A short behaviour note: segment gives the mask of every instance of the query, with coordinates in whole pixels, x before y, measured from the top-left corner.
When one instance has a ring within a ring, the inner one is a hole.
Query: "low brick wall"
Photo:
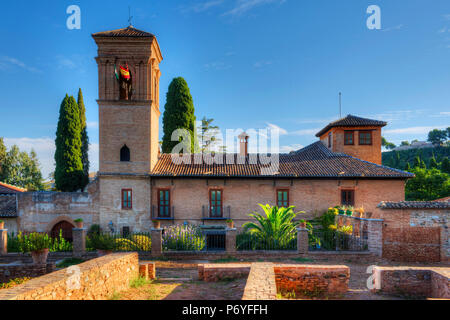
[[[242,278],[248,277],[250,270],[251,264],[227,264],[223,265],[207,264],[203,264],[198,266],[199,279],[208,282],[215,282],[223,280]]]
[[[26,283],[11,289],[0,292],[0,300],[98,300],[107,299],[115,293],[128,288],[131,280],[137,278],[139,274],[138,253],[116,253],[92,260],[78,265],[73,268],[65,269],[34,279]]]
[[[385,294],[425,298],[425,297],[432,298],[450,299],[450,268],[435,268],[413,267],[375,267],[373,271],[375,289],[372,290],[376,292],[381,292]]]
[[[333,295],[346,293],[348,290],[348,286],[350,275],[350,269],[346,266],[335,265],[337,266],[299,265],[291,264],[293,265],[276,265],[274,268],[276,283],[278,291],[294,292],[301,295]]]
[[[6,283],[12,279],[28,277],[31,278],[39,277],[44,275],[55,271],[56,269],[55,263],[49,263],[45,265],[26,264],[18,263],[14,263],[6,265],[0,265],[0,283]]]
[[[275,300],[277,295],[277,288],[275,278],[274,268],[273,264],[269,263],[254,263],[251,267],[250,273],[247,281],[242,300]]]

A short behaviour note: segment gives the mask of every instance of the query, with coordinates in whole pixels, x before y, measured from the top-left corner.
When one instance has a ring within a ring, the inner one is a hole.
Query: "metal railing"
[[[255,251],[259,250],[266,251],[290,251],[297,250],[297,234],[293,233],[291,236],[280,239],[276,239],[268,237],[262,238],[252,234],[243,232],[237,235],[236,238],[236,249],[239,251]]]
[[[221,215],[219,216],[212,216],[211,213],[211,208],[208,204],[207,206],[202,206],[202,220],[226,220],[231,219],[231,206],[227,206],[222,208],[223,211]]]
[[[339,231],[331,230],[326,230],[314,229],[309,236],[309,250],[312,251],[364,251],[368,250],[368,242],[367,237],[363,235],[359,236],[351,234],[344,233]]]
[[[151,208],[151,215],[152,219],[157,220],[174,220],[175,214],[175,208],[174,206],[170,207],[169,213],[168,215],[164,214],[161,213],[159,208],[157,206],[153,205]]]
[[[147,232],[113,232],[107,231],[99,233],[88,234],[86,238],[86,251],[92,251],[96,249],[107,250],[117,252],[151,252],[151,234]]]

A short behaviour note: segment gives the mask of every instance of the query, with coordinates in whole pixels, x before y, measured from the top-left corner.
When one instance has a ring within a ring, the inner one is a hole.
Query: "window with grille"
[[[277,191],[277,206],[280,207],[285,207],[285,208],[289,207],[289,190],[284,189],[280,189],[278,190]]]
[[[354,145],[354,131],[345,131],[344,136],[344,144],[347,145]]]
[[[223,217],[223,205],[222,190],[210,190],[210,214],[211,218],[219,218]]]
[[[158,217],[163,218],[170,218],[170,190],[166,189],[160,189],[158,195]]]
[[[123,189],[122,192],[122,209],[132,209],[132,190],[130,189]]]
[[[355,197],[355,193],[354,190],[341,190],[341,205],[352,206],[354,206],[355,202],[354,201]]]
[[[372,132],[370,131],[360,131],[359,134],[359,144],[362,145],[372,145]]]

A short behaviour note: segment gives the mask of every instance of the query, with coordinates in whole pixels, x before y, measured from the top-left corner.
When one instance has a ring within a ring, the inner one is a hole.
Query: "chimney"
[[[248,142],[249,136],[245,131],[238,136],[240,143],[240,155],[243,156],[247,156],[248,154]]]

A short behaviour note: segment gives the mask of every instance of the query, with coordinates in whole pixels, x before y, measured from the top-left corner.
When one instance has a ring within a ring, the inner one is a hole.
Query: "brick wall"
[[[63,221],[67,221],[75,225],[74,220],[81,218],[84,222],[85,227],[89,227],[90,225],[99,223],[98,216],[98,207],[99,201],[98,182],[96,180],[87,186],[87,192],[80,193],[46,192],[27,192],[18,194],[18,217],[17,222],[19,230],[31,232],[49,232],[56,223]]]
[[[434,268],[412,267],[374,267],[373,274],[375,281],[375,288],[373,291],[387,294],[404,296],[450,299],[450,268]]]
[[[199,279],[208,282],[215,282],[223,280],[242,278],[248,276],[250,271],[250,264],[231,264],[221,265],[207,264],[203,264],[198,266]]]
[[[378,209],[374,215],[384,220],[383,227],[383,257],[394,261],[415,262],[427,262],[450,261],[450,210],[424,209],[414,209],[406,208],[404,209]]]
[[[209,188],[219,188],[223,190],[223,208],[231,207],[231,217],[235,222],[237,228],[249,220],[248,214],[256,210],[260,211],[258,203],[276,205],[276,188],[286,188],[290,190],[290,205],[296,206],[296,211],[305,211],[301,218],[311,219],[322,214],[330,207],[341,204],[341,189],[355,189],[355,207],[364,207],[366,212],[373,212],[378,204],[386,199],[393,199],[389,201],[402,201],[404,197],[404,181],[372,180],[362,180],[358,181],[350,180],[293,180],[291,185],[291,180],[275,180],[275,186],[273,180],[225,179],[154,179],[151,192],[152,206],[157,207],[157,194],[158,188],[171,189],[171,204],[174,208],[175,223],[182,223],[186,221],[196,224],[202,223],[202,206],[209,206]],[[227,224],[224,222],[212,221],[205,221],[205,224]],[[162,225],[174,223],[162,221]]]
[[[54,272],[56,268],[55,263],[49,263],[45,265],[26,264],[18,263],[14,263],[6,265],[0,265],[0,283],[6,283],[12,279],[28,277],[31,278],[39,277],[48,273]]]
[[[5,290],[0,293],[0,300],[98,300],[107,299],[115,293],[128,288],[131,280],[137,278],[139,274],[139,265],[137,253],[117,253],[88,261],[77,266],[79,273],[70,269],[63,269],[32,280],[26,283],[9,290]],[[79,287],[75,286],[79,282]]]
[[[348,286],[350,275],[350,269],[346,266],[336,266],[298,265],[292,264],[294,265],[276,265],[274,268],[277,287],[278,291],[290,292],[294,291],[298,294],[303,295],[333,295],[346,293],[348,290]]]

